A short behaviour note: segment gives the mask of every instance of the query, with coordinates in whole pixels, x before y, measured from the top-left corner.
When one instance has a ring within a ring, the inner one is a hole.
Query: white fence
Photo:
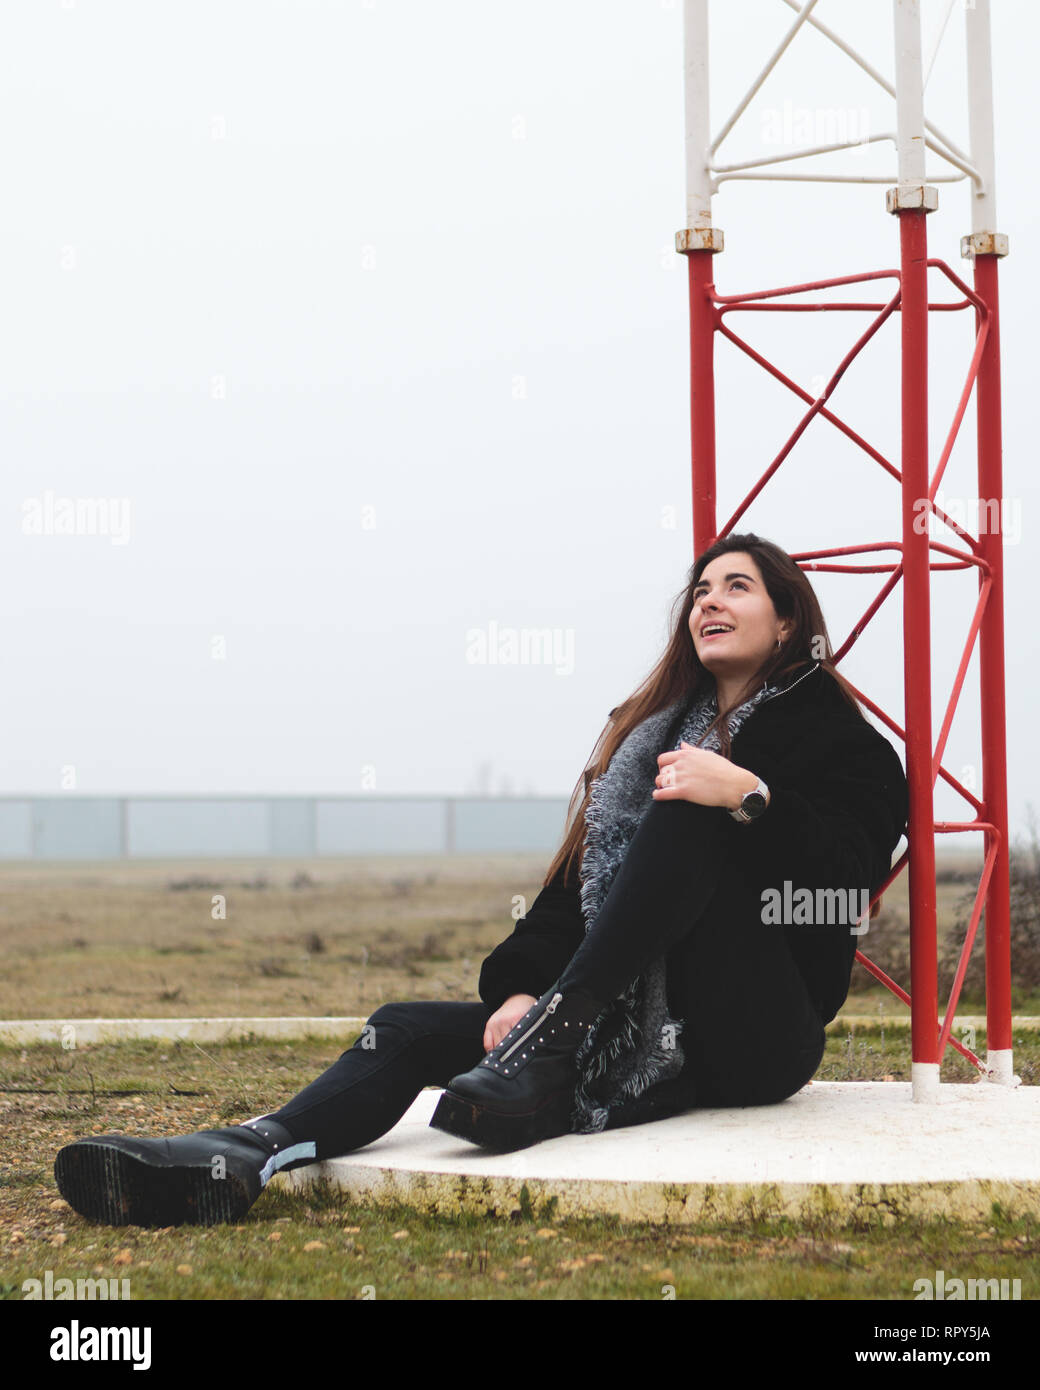
[[[292,796],[151,796],[99,797],[71,794],[57,797],[0,797],[0,860],[89,860],[221,857],[312,857],[360,854],[416,854],[553,851],[559,845],[565,825],[567,797]]]

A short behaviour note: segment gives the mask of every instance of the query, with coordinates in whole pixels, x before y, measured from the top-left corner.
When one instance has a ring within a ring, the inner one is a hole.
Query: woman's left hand
[[[695,748],[684,741],[679,749],[658,755],[659,771],[652,797],[657,800],[683,799],[703,805],[736,809],[743,795],[757,786],[758,778],[747,770],[736,765],[720,755],[707,749]]]

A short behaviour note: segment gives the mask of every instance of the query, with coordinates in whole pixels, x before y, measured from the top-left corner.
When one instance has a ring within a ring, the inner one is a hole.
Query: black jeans
[[[667,957],[668,999],[674,1017],[682,1020],[683,1073],[677,1080],[654,1087],[642,1099],[611,1113],[609,1128],[663,1117],[696,1106],[744,1106],[779,1102],[801,1088],[817,1070],[825,1048],[825,1029],[779,926],[763,923],[761,902],[750,894],[732,837],[722,837],[724,811],[681,800],[654,801],[635,834],[593,926],[560,977],[560,988],[580,988],[597,999],[612,1000],[656,958]],[[330,1158],[372,1142],[393,1127],[425,1086],[446,1086],[452,1077],[477,1065],[484,1054],[482,1038],[491,1011],[482,1003],[429,1001],[387,1004],[374,1012],[356,1043],[326,1071],[273,1115],[298,1141],[315,1140],[318,1158]]]

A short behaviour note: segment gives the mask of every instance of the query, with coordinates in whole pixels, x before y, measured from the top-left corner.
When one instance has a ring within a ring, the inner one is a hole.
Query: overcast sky
[[[0,588],[4,641],[2,792],[570,792],[606,717],[656,662],[692,556],[685,260],[672,247],[685,218],[682,5],[661,0],[206,0],[8,0],[0,13],[0,116],[3,128]],[[1029,693],[1036,681],[1035,259],[1039,248],[1035,139],[1037,5],[996,0],[993,24],[998,220],[1012,251],[1001,265],[1010,813],[1013,833],[1040,802],[1040,758]],[[881,184],[843,185],[723,182],[713,209],[727,242],[714,267],[723,294],[898,265],[898,229]],[[740,524],[796,551],[900,537],[898,485],[824,420],[818,419]],[[894,101],[806,28],[718,152],[729,161],[801,146],[808,125],[842,119],[854,137],[894,129]],[[722,339],[717,343],[719,526],[779,449],[803,407]],[[719,128],[793,19],[783,0],[712,3],[712,126]],[[731,323],[805,388],[815,392],[868,322],[865,314],[742,315]],[[898,315],[834,391],[831,407],[899,465]],[[903,722],[900,589],[842,665],[854,683]],[[933,575],[933,720],[938,729],[973,602],[975,579],[961,571]],[[963,313],[932,316],[931,466],[935,465],[971,350],[973,322]],[[926,113],[965,147],[963,11],[956,5],[927,83]],[[821,0],[815,12],[891,74],[891,3]],[[939,182],[940,209],[928,218],[929,252],[970,280],[958,241],[970,228],[969,185]],[[881,576],[814,578],[836,646],[879,588]],[[944,764],[978,788],[977,663],[973,661]],[[972,409],[939,494],[952,512],[975,492]],[[895,149],[886,143],[817,160],[818,169],[895,175]],[[509,636],[547,629],[554,649],[510,662]],[[94,508],[97,534],[61,534],[62,517],[77,502]],[[923,4],[926,55],[946,4]],[[939,791],[939,817],[968,818],[965,804]],[[952,171],[929,154],[929,176]],[[933,298],[955,297],[935,275]]]

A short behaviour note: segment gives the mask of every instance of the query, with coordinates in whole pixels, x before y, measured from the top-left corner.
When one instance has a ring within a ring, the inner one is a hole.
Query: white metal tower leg
[[[971,203],[972,232],[996,233],[994,134],[993,126],[991,48],[989,0],[976,0],[965,11],[969,129],[972,162],[980,177],[973,183]]]
[[[1011,1049],[988,1051],[986,1061],[986,1080],[995,1084],[1011,1086],[1017,1086],[1021,1084],[1021,1078],[1015,1075],[1013,1069],[1013,1054]]]
[[[912,1098],[913,1102],[936,1103],[940,1097],[940,1064],[911,1062]]]
[[[686,226],[690,229],[711,228],[712,211],[711,207],[712,185],[709,163],[710,132],[708,0],[686,0],[684,15],[686,199]]]

